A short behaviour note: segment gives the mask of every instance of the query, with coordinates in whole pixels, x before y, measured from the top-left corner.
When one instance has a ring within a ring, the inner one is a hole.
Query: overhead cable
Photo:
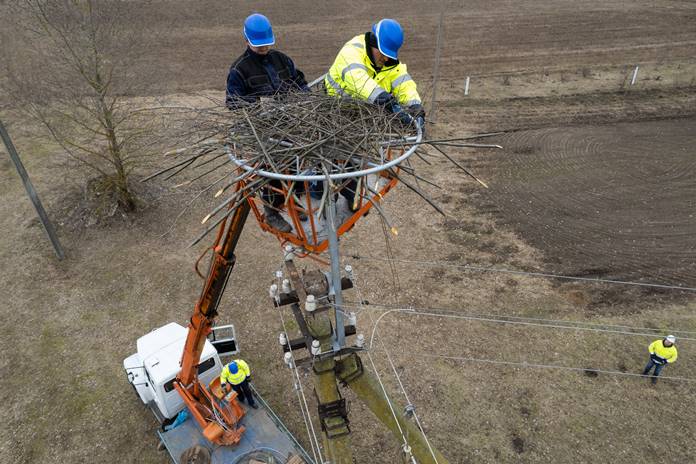
[[[458,264],[442,261],[427,261],[396,259],[377,257],[372,257],[353,254],[350,256],[354,259],[380,261],[392,261],[409,264],[424,266],[436,266],[451,267],[478,272],[487,272],[550,278],[597,283],[617,284],[631,286],[677,290],[689,292],[696,292],[696,287],[686,287],[678,285],[640,282],[577,276],[572,276],[543,272],[532,272],[500,268],[486,267],[467,264]]]
[[[389,363],[396,378],[402,392],[408,404],[413,405],[409,397],[393,362],[390,354],[381,336],[379,338],[380,344],[386,355]],[[435,464],[439,464],[437,458],[423,427],[421,422],[414,408],[413,415],[415,420],[422,434],[430,453],[434,460]],[[356,278],[353,279],[354,288],[358,295],[359,301],[363,302],[362,294],[358,285],[356,285]],[[368,314],[373,324],[373,334],[376,330],[377,326],[370,312],[368,310]],[[372,350],[372,341],[370,345],[370,350]],[[353,274],[355,278],[355,271],[353,270]]]
[[[573,330],[636,336],[657,337],[667,333],[674,334],[687,333],[691,334],[695,332],[667,329],[641,328],[626,326],[616,326],[570,321],[536,318],[528,318],[516,316],[500,316],[490,315],[464,314],[451,310],[439,308],[415,307],[402,307],[378,304],[370,304],[368,309],[386,311],[379,317],[378,321],[389,313],[394,312],[406,313],[410,315],[416,315],[437,317],[495,323],[569,330]],[[599,327],[619,327],[636,330],[652,330],[658,333],[633,332],[626,330],[605,329]],[[358,303],[344,302],[342,307],[347,308],[366,309]],[[680,336],[680,341],[696,341],[696,338]],[[586,327],[572,324],[584,324]]]

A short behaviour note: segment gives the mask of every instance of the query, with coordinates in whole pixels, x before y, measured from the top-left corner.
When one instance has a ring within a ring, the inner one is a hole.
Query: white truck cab
[[[129,381],[143,403],[149,406],[160,422],[174,418],[184,407],[183,401],[174,387],[174,380],[181,370],[180,364],[188,332],[187,328],[172,322],[137,339],[137,352],[124,360],[123,364]],[[222,366],[220,355],[232,355],[238,352],[233,325],[215,327],[205,343],[198,367],[198,377],[206,385],[221,374]]]

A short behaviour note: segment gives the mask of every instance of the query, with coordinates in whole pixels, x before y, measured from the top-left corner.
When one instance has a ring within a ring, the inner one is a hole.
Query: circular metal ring
[[[407,159],[414,154],[416,149],[420,143],[422,138],[422,131],[420,127],[416,126],[417,132],[413,146],[399,157],[384,164],[374,166],[370,168],[357,171],[329,174],[328,176],[330,180],[340,180],[349,178],[362,177],[380,172],[402,163]],[[317,181],[326,180],[327,176],[323,175],[295,175],[283,174],[257,169],[248,165],[246,161],[238,159],[233,155],[231,150],[227,146],[228,156],[231,161],[241,168],[260,176],[276,180],[289,181]]]

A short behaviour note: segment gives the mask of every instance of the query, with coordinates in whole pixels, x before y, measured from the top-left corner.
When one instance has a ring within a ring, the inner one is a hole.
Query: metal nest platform
[[[201,193],[209,192],[222,201],[204,216],[202,223],[206,228],[190,245],[195,244],[221,224],[244,202],[249,204],[263,230],[275,234],[282,243],[291,242],[309,254],[317,254],[326,249],[326,206],[342,197],[347,200],[347,208],[338,206],[336,221],[339,236],[347,231],[373,207],[386,222],[389,229],[394,230],[379,202],[399,182],[416,193],[440,213],[445,214],[419,186],[420,182],[437,186],[416,174],[410,160],[415,155],[427,163],[425,145],[433,147],[450,161],[478,180],[444,152],[442,147],[487,146],[461,143],[461,139],[423,141],[422,129],[414,123],[405,124],[395,115],[372,103],[346,98],[338,98],[315,92],[295,92],[250,103],[241,102],[230,110],[220,105],[199,109],[181,108],[182,139],[186,140],[186,147],[170,151],[167,155],[177,157],[175,162],[144,180],[163,175],[167,179],[185,172],[190,179],[178,185],[189,185],[196,182],[204,186]],[[268,222],[268,215],[278,213],[290,227],[278,228]]]

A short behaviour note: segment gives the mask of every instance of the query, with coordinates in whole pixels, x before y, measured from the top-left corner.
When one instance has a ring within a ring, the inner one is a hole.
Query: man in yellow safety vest
[[[326,76],[324,82],[328,95],[348,96],[377,104],[394,113],[406,124],[414,123],[422,128],[425,121],[425,115],[416,84],[408,73],[406,65],[398,61],[398,51],[404,40],[403,29],[397,21],[392,19],[382,19],[372,27],[371,31],[355,36],[343,46]]]
[[[653,367],[654,365],[655,369],[651,379],[653,384],[656,384],[657,378],[664,367],[668,364],[674,363],[677,359],[678,355],[675,344],[676,338],[674,335],[669,335],[663,339],[652,342],[649,346],[650,359],[643,372],[643,375],[648,375]]]
[[[414,124],[424,131],[425,114],[416,84],[408,73],[406,65],[398,61],[398,51],[404,40],[403,28],[395,19],[382,19],[372,27],[371,31],[357,35],[344,44],[325,77],[324,84],[328,95],[340,97],[350,97],[371,102],[381,106],[398,117],[403,124],[408,125]],[[341,191],[348,203],[352,212],[357,210],[355,198],[358,182],[352,178]]]
[[[229,390],[228,385],[236,392],[241,402],[246,400],[250,407],[257,409],[258,407],[255,401],[249,385],[250,375],[250,369],[247,363],[240,359],[236,359],[224,367],[220,376],[221,388],[226,394]]]

